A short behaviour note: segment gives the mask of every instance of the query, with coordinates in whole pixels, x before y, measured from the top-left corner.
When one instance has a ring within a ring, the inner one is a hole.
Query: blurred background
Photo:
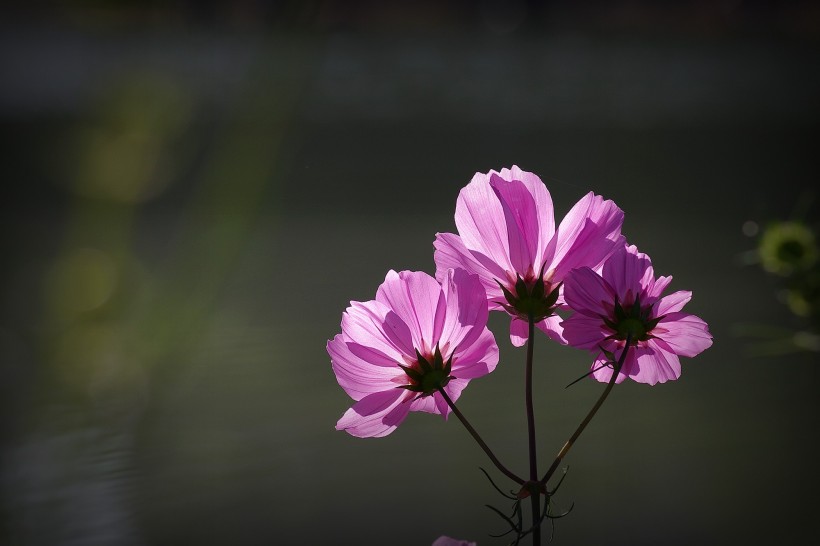
[[[388,268],[433,271],[434,233],[454,230],[455,197],[474,173],[516,164],[543,177],[560,217],[588,190],[615,200],[626,212],[625,235],[653,258],[657,273],[675,276],[671,289],[695,292],[687,309],[709,322],[715,346],[685,364],[681,380],[653,387],[631,383],[619,386],[566,460],[571,469],[555,501],[557,509],[575,508],[555,525],[555,544],[796,544],[816,536],[818,472],[818,318],[817,230],[820,106],[820,5],[813,2],[720,1],[656,2],[333,1],[153,2],[25,2],[0,11],[0,136],[2,143],[0,338],[0,543],[14,545],[430,544],[440,534],[491,544],[506,525],[482,505],[507,506],[478,470],[492,466],[456,420],[415,413],[389,438],[362,441],[333,429],[351,402],[335,381],[325,349],[349,300],[370,300]],[[490,322],[501,348],[501,364],[491,376],[472,382],[458,404],[504,462],[520,472],[526,467],[522,351],[510,347],[505,317],[493,315]],[[587,370],[590,357],[540,337],[536,346],[536,408],[541,466],[546,467],[603,388],[591,379],[563,389]]]

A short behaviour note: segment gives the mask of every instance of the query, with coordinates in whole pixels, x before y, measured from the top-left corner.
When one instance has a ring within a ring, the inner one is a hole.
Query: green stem
[[[628,334],[626,339],[624,348],[615,366],[612,376],[605,389],[593,407],[573,434],[560,450],[552,464],[541,480],[542,484],[546,485],[549,480],[557,469],[563,459],[600,408],[612,389],[625,360],[631,343],[631,334]]]
[[[536,436],[533,401],[532,372],[534,345],[534,319],[531,313],[528,318],[528,334],[526,364],[525,391],[526,409],[528,430],[529,476],[530,481],[534,483],[538,481]],[[541,542],[540,523],[540,516],[541,512],[540,505],[541,496],[539,490],[531,491],[532,522],[533,542],[534,546],[540,546]]]
[[[439,386],[438,391],[444,399],[452,411],[457,417],[498,469],[500,471],[508,477],[520,485],[524,485],[524,480],[505,467],[499,460],[462,413],[456,406],[444,389]]]

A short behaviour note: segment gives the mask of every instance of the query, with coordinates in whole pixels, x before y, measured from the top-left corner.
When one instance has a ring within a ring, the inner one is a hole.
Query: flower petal
[[[689,357],[694,357],[712,345],[712,337],[705,322],[697,316],[679,312],[667,313],[652,332],[669,346],[670,350],[679,355]]]
[[[498,175],[493,173],[490,177],[490,185],[500,202],[506,224],[510,262],[515,271],[524,276],[532,272],[539,246],[539,220],[534,198],[525,185],[519,180],[505,180]]]
[[[591,317],[580,314],[575,314],[570,317],[561,323],[563,330],[562,334],[567,343],[573,347],[593,351],[597,351],[604,340],[612,332],[608,332],[601,318],[595,317]]]
[[[469,379],[455,378],[448,383],[444,388],[451,400],[455,403],[460,397],[462,392],[466,387],[469,382]],[[450,409],[447,403],[439,393],[435,393],[433,396],[436,401],[438,411],[446,420],[450,412]]]
[[[654,273],[650,260],[646,254],[640,253],[634,245],[628,246],[624,245],[616,249],[614,253],[607,259],[603,267],[602,276],[606,282],[610,285],[619,296],[622,304],[629,305],[633,302],[639,291],[643,292],[642,288],[647,284],[654,281]]]
[[[609,382],[614,372],[614,368],[610,365],[607,365],[607,359],[601,354],[591,365],[592,377],[600,382],[607,383]],[[615,383],[618,384],[622,383],[626,378],[636,367],[636,348],[632,347],[627,355],[620,372],[616,378]],[[620,357],[620,353],[621,349],[617,347],[613,346],[607,349],[613,351],[616,357]]]
[[[490,175],[476,173],[470,183],[460,191],[457,201],[455,217],[455,221],[457,228],[465,247],[472,251],[476,251],[488,257],[503,270],[512,270],[509,254],[507,230],[505,216],[500,202],[489,183]]]
[[[672,276],[661,276],[654,280],[648,284],[643,284],[646,290],[646,294],[650,296],[653,299],[659,298],[662,293],[668,286],[671,282],[673,278]]]
[[[446,313],[440,336],[442,351],[451,354],[460,346],[470,347],[486,328],[488,316],[488,307],[486,292],[477,275],[473,275],[462,269],[448,271],[442,282],[442,288],[446,304]],[[445,351],[444,344],[449,348]]]
[[[587,266],[594,269],[600,265],[624,240],[620,233],[624,215],[623,211],[611,200],[605,200],[601,197],[590,192],[575,204],[561,222],[547,251],[546,261],[547,265],[546,270],[554,270],[552,282],[560,282],[568,272],[577,267]]]
[[[409,403],[410,411],[419,411],[429,413],[442,415],[446,420],[451,410],[448,404],[437,391],[429,396],[415,398]],[[443,388],[454,403],[460,397],[461,393],[470,381],[466,379],[453,379]]]
[[[516,180],[520,181],[525,185],[532,196],[535,202],[539,224],[538,229],[540,241],[539,244],[539,252],[537,258],[542,258],[544,248],[554,235],[555,230],[554,209],[551,196],[546,186],[538,176],[528,171],[524,171],[514,164],[511,169],[503,169],[498,173],[504,180]]]
[[[692,295],[692,291],[677,291],[662,298],[656,303],[655,316],[662,316],[669,313],[681,311],[681,310],[691,299]]]
[[[569,307],[577,313],[590,317],[598,318],[609,315],[614,304],[616,293],[613,289],[603,278],[588,267],[584,267],[571,271],[565,279],[563,290],[564,299]]]
[[[347,340],[353,343],[350,347],[352,352],[367,362],[382,366],[394,367],[397,362],[404,362],[404,356],[415,357],[411,332],[405,322],[383,303],[373,300],[366,302],[351,302],[351,305],[342,316],[342,330]]]
[[[391,269],[377,291],[376,300],[390,307],[409,328],[412,336],[413,347],[418,350],[431,352],[434,348],[444,322],[446,306],[440,285],[434,278],[422,272],[404,271],[397,273]]]
[[[495,302],[505,300],[496,279],[503,280],[507,277],[505,271],[485,256],[467,249],[459,236],[451,233],[437,233],[434,243],[435,251],[434,258],[436,265],[436,279],[440,282],[444,281],[448,269],[463,269],[470,273],[477,274],[486,292],[491,309],[501,309],[502,307]]]
[[[389,367],[373,364],[360,358],[350,351],[349,346],[352,342],[346,341],[343,334],[338,334],[327,345],[327,350],[331,358],[332,368],[339,384],[352,399],[359,400],[372,393],[388,390],[397,386],[396,378],[400,378],[404,372],[397,366]]]
[[[629,372],[630,377],[635,381],[652,385],[670,380],[679,379],[681,372],[681,367],[679,359],[677,355],[662,349],[654,340],[648,340],[646,349],[638,351],[637,358],[637,367]]]
[[[431,546],[477,546],[477,543],[464,540],[455,539],[447,536],[442,535],[433,542]]]
[[[557,315],[553,315],[535,324],[537,328],[548,335],[552,340],[564,345],[568,344],[563,335],[562,317]]]
[[[383,437],[393,432],[406,416],[410,409],[410,404],[404,402],[409,392],[403,389],[391,389],[385,391],[372,394],[360,400],[349,409],[345,413],[337,423],[336,430],[343,430],[356,437]]]
[[[485,327],[478,339],[468,346],[459,346],[453,354],[452,375],[460,379],[473,379],[488,374],[494,370],[499,360],[499,350],[492,332]]]
[[[546,334],[551,339],[563,345],[567,344],[566,340],[563,336],[562,317],[556,315],[552,315],[536,323],[535,327]],[[517,317],[512,317],[510,325],[510,339],[513,346],[520,347],[526,344],[528,337],[528,326],[527,321]]]
[[[512,317],[510,325],[510,340],[513,346],[518,347],[525,345],[528,339],[528,322],[516,317]]]

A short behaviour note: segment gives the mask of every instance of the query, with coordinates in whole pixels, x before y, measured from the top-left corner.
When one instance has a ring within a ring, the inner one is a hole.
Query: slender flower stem
[[[625,360],[631,343],[631,332],[626,337],[624,348],[615,366],[612,376],[605,389],[593,407],[570,438],[561,449],[550,467],[545,474],[541,481],[545,486],[575,442],[595,415],[602,405],[612,389]]]
[[[532,378],[532,372],[534,345],[534,319],[531,313],[528,318],[528,334],[526,364],[525,392],[528,433],[529,467],[529,478],[531,482],[536,483],[538,479],[535,423],[534,416]],[[540,520],[541,509],[540,504],[540,493],[537,489],[531,492],[532,519],[533,531],[533,544],[537,546],[541,545]]]
[[[524,480],[505,467],[499,460],[462,413],[456,406],[444,389],[439,386],[438,391],[444,399],[453,412],[499,470],[508,477],[520,485],[524,485]]]

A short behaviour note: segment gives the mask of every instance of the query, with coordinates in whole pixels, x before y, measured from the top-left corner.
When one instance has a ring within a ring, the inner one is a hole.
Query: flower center
[[[641,320],[633,318],[627,318],[617,324],[617,339],[625,339],[629,334],[632,340],[644,340],[647,334],[645,325]]]
[[[615,302],[614,315],[612,319],[604,317],[605,324],[614,332],[609,338],[623,341],[629,337],[631,341],[631,345],[635,345],[641,341],[645,341],[652,337],[651,332],[653,329],[663,317],[651,318],[652,311],[651,307],[642,308],[640,302],[640,295],[638,295],[632,305],[624,309],[617,298]]]
[[[496,280],[505,296],[506,302],[499,302],[507,312],[524,320],[532,318],[534,322],[539,322],[554,313],[555,306],[559,293],[561,284],[554,286],[543,280],[543,271],[537,276],[528,275],[526,279],[517,274],[515,283],[512,289],[506,287],[500,281]]]
[[[419,393],[419,397],[425,397],[431,395],[439,389],[445,387],[453,377],[450,374],[452,366],[452,355],[445,364],[438,343],[433,355],[425,357],[416,349],[417,361],[409,366],[399,365],[404,371],[410,383],[406,385],[401,385],[397,388],[403,388],[410,391]]]

